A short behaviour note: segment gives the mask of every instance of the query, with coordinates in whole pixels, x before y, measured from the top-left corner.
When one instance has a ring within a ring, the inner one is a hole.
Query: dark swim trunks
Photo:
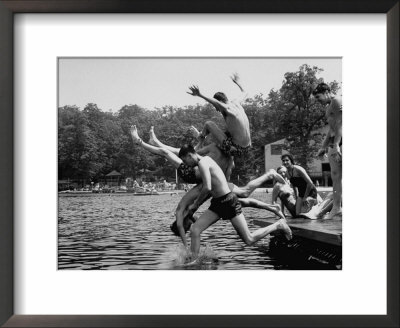
[[[187,165],[183,163],[181,163],[177,170],[178,175],[187,183],[193,184],[197,184],[202,181],[196,177],[195,170],[194,168]]]
[[[236,195],[231,192],[223,196],[217,198],[213,198],[210,205],[209,210],[217,214],[224,220],[229,220],[242,213],[242,208],[240,203]]]
[[[243,156],[247,154],[249,150],[250,146],[244,147],[237,145],[233,142],[232,138],[229,133],[226,133],[227,138],[223,141],[219,148],[227,155],[236,156]]]

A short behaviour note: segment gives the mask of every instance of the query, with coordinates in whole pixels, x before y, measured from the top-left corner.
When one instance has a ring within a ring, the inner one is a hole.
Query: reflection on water
[[[173,235],[169,227],[173,220],[172,216],[181,196],[162,195],[156,196],[134,196],[130,194],[109,195],[105,194],[92,194],[88,195],[75,195],[71,197],[59,196],[58,239],[58,269],[112,269],[116,270],[129,269],[266,269],[279,268],[280,264],[266,254],[268,250],[268,238],[263,239],[253,246],[246,246],[240,239],[229,222],[220,220],[202,234],[202,248],[204,259],[199,265],[191,267],[184,267],[185,253],[180,238]],[[274,215],[265,211],[245,208],[243,210],[251,230],[259,228],[252,225],[250,218],[257,218]],[[263,200],[270,201],[266,194],[261,194]],[[200,213],[208,207],[207,203],[200,208]]]

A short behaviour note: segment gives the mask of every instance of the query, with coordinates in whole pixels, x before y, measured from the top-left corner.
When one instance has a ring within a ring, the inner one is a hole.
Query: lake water
[[[206,255],[206,259],[200,267],[183,267],[179,265],[184,261],[184,251],[180,238],[173,235],[169,227],[174,219],[173,214],[181,196],[168,194],[148,196],[135,196],[131,194],[90,194],[86,195],[59,196],[58,239],[58,269],[109,269],[113,270],[190,269],[292,269],[281,259],[277,259],[268,254],[269,238],[264,238],[252,246],[246,246],[237,235],[230,222],[220,220],[204,232],[201,239],[202,251]],[[252,219],[275,215],[272,213],[258,209],[244,208],[243,211],[247,220],[250,230],[260,228],[252,224]],[[270,194],[264,193],[254,193],[254,197],[270,203]],[[209,207],[207,202],[198,210],[199,214]]]

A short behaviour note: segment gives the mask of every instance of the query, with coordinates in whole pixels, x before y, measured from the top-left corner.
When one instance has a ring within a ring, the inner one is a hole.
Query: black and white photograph
[[[57,141],[58,179],[57,270],[342,270],[342,58],[335,57],[59,57],[57,61],[58,105],[58,136]]]

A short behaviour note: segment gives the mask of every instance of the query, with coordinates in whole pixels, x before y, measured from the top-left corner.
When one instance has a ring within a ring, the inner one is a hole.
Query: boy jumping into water
[[[179,156],[187,166],[198,167],[203,181],[202,190],[194,202],[189,208],[197,209],[202,202],[207,198],[210,193],[212,197],[211,205],[196,221],[191,228],[191,252],[195,262],[198,256],[200,247],[200,236],[202,232],[221,218],[224,220],[229,220],[237,232],[240,238],[248,245],[252,245],[257,241],[275,231],[282,231],[288,240],[292,239],[292,234],[289,227],[286,223],[285,219],[281,219],[272,225],[250,232],[243,214],[237,196],[231,192],[228,183],[222,170],[214,160],[207,156],[199,156],[191,145],[184,145],[179,152]]]
[[[211,99],[200,92],[199,87],[194,85],[189,88],[191,92],[187,92],[188,94],[202,98],[214,106],[216,110],[220,112],[223,116],[226,124],[226,132],[222,130],[213,121],[207,121],[204,125],[203,131],[199,134],[194,131],[195,136],[201,141],[205,139],[210,133],[216,141],[217,146],[225,153],[232,156],[244,156],[248,151],[251,146],[251,141],[250,126],[248,118],[241,104],[237,101],[229,101],[226,95],[221,92],[217,92]],[[239,76],[235,73],[231,78],[232,80],[240,89],[244,93],[243,89],[239,82]],[[233,163],[231,169],[233,168]]]
[[[178,174],[185,182],[198,184],[183,196],[176,210],[176,221],[170,226],[175,235],[180,236],[185,247],[187,246],[185,233],[189,230],[191,225],[196,219],[193,215],[196,210],[192,207],[190,211],[188,208],[200,193],[202,187],[201,182],[201,176],[197,167],[192,167],[188,166],[178,157],[179,149],[164,144],[159,141],[154,132],[154,127],[150,128],[150,140],[148,144],[139,137],[136,126],[131,126],[131,136],[134,143],[154,154],[165,157],[177,170]],[[251,181],[245,187],[240,187],[230,184],[231,190],[240,198],[240,202],[243,207],[251,207],[263,209],[272,212],[278,216],[284,218],[279,206],[275,205],[270,205],[255,199],[247,198],[253,191],[266,181],[275,178],[279,179],[279,175],[272,169],[260,177]],[[202,155],[206,155],[212,158],[221,168],[225,175],[229,164],[229,156],[225,155],[214,143],[212,143],[200,149]]]

